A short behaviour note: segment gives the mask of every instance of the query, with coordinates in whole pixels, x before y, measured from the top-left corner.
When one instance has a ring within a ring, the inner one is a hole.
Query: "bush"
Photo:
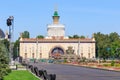
[[[87,58],[86,60],[86,57],[81,57],[83,58],[79,61],[82,62],[86,62]]]
[[[109,64],[103,64],[103,66],[108,67],[112,65]]]
[[[11,73],[12,71],[9,67],[7,70],[8,73]]]
[[[115,65],[115,61],[112,61],[111,64],[111,66],[114,66]]]
[[[116,66],[114,67],[120,67],[120,64],[118,63],[114,65]]]
[[[67,59],[64,59],[64,63],[68,62],[67,61]]]

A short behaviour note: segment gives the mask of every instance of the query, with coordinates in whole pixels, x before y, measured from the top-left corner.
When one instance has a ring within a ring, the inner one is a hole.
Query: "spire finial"
[[[54,24],[58,24],[59,22],[59,17],[57,9],[58,11],[57,6],[57,4],[54,9],[55,10],[54,13],[53,18],[53,22]]]
[[[56,3],[55,6],[54,10],[57,11],[58,11],[58,7]]]
[[[54,9],[55,11],[54,12],[54,16],[58,16],[58,8],[56,4]]]

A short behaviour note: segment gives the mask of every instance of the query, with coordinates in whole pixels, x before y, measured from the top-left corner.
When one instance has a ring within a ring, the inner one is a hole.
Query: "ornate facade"
[[[69,39],[69,38],[65,36],[65,27],[64,25],[59,23],[59,20],[60,16],[58,16],[58,12],[56,10],[54,13],[53,19],[53,23],[48,25],[47,26],[47,32],[48,32],[46,37],[42,39],[36,38],[22,38],[21,36],[20,41],[20,56],[24,59],[48,59],[52,57],[53,58],[55,58],[56,55],[64,55],[69,51],[67,51],[69,47],[73,47],[72,48],[74,52],[72,53],[80,57],[93,58],[95,58],[96,54],[95,56],[95,41],[94,37],[90,38],[80,39]]]

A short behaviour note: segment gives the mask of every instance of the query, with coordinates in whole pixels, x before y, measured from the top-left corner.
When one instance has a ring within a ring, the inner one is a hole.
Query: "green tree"
[[[115,49],[120,48],[120,37],[118,33],[114,32],[110,33],[109,36],[110,44],[109,42],[110,46],[110,57],[114,59],[116,55],[117,58],[116,53],[117,50]],[[119,57],[119,54],[118,55]]]
[[[10,70],[9,65],[9,59],[7,49],[6,49],[4,44],[0,41],[0,80],[2,80],[4,76],[8,74]]]
[[[80,38],[81,39],[85,39],[85,36],[82,35],[80,36],[76,34],[72,36],[67,36],[71,39],[76,39]]]
[[[94,35],[96,42],[96,57],[105,59],[109,57],[109,55],[107,54],[109,54],[106,49],[108,48],[108,45],[110,41],[108,35],[106,33],[106,35],[99,32],[97,33],[94,34]]]
[[[109,34],[110,41],[112,42],[120,40],[120,37],[118,33],[114,32],[113,32]]]
[[[78,36],[80,37],[78,38],[85,39],[85,36],[81,35],[82,36]]]
[[[45,37],[43,35],[39,35],[35,38],[43,39]]]
[[[114,41],[114,42],[112,42],[112,44],[111,44],[111,56],[114,60],[115,56],[116,56],[116,58],[119,58],[120,55],[119,52],[116,50],[120,48],[120,41]],[[119,53],[117,54],[117,52]],[[117,55],[117,56],[116,55]]]
[[[73,38],[78,39],[79,37],[79,35],[73,35]]]
[[[114,57],[116,54],[116,49],[119,48],[120,48],[120,36],[115,32],[108,34],[103,34],[99,32],[98,33],[94,33],[94,35],[96,42],[96,53],[97,57],[105,59],[110,58],[114,58]]]
[[[16,40],[15,44],[14,42],[13,53],[13,58],[16,59],[19,55],[19,40],[20,39]]]
[[[8,40],[7,39],[3,39],[5,40],[2,40],[2,44],[3,42],[6,48],[8,52],[9,50],[9,46],[10,44]]]
[[[71,39],[74,37],[71,36],[67,36]]]
[[[30,35],[28,31],[24,31],[22,34],[22,38],[30,38]]]

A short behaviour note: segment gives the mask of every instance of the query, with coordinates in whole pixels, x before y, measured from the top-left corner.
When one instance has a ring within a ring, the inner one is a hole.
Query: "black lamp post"
[[[13,35],[14,23],[14,17],[13,16],[9,16],[9,18],[7,20],[7,25],[9,28],[9,33],[8,37],[10,45],[9,48],[9,54],[10,64],[12,64],[13,58],[12,54],[13,52],[12,47],[13,49],[12,42]]]

